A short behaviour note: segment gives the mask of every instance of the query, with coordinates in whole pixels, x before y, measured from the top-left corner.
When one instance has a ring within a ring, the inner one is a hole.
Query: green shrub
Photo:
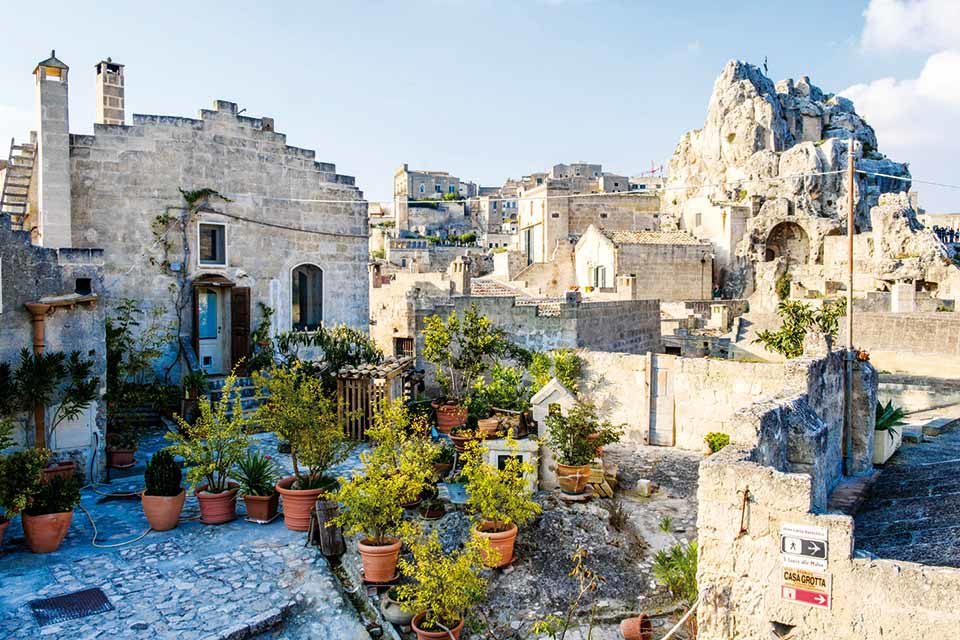
[[[694,541],[687,545],[677,544],[668,549],[661,550],[655,553],[652,568],[653,577],[665,587],[674,598],[686,606],[690,606],[697,600],[698,590],[696,578],[697,568],[697,542]]]
[[[778,277],[775,283],[775,291],[778,299],[782,301],[788,299],[790,295],[792,280],[791,276],[787,271]]]
[[[531,391],[531,396],[547,384],[552,377],[556,377],[559,382],[572,392],[577,393],[584,366],[584,360],[572,349],[560,349],[550,352],[536,352],[532,354],[529,372],[532,380]]]
[[[548,415],[546,419],[548,430],[547,439],[556,456],[559,463],[570,466],[589,465],[594,459],[598,448],[617,442],[623,434],[623,425],[614,425],[608,421],[600,421],[595,406],[589,403],[579,402],[564,416],[559,412]]]
[[[796,300],[784,300],[778,304],[777,313],[781,320],[781,327],[775,331],[765,330],[758,332],[755,342],[760,343],[768,350],[779,353],[788,358],[795,358],[803,355],[803,345],[807,332],[813,328],[832,338],[836,337],[839,327],[839,318],[846,313],[846,300],[841,298],[830,302],[826,302],[817,310],[804,303]]]
[[[280,476],[280,470],[275,461],[270,456],[250,448],[245,456],[239,459],[235,465],[234,476],[240,485],[240,494],[247,496],[271,496],[275,491],[275,485]]]
[[[512,456],[506,460],[502,470],[484,462],[487,450],[477,441],[468,442],[461,478],[465,481],[468,493],[466,508],[478,517],[485,531],[506,531],[513,524],[521,526],[541,512],[541,506],[533,499],[527,480],[537,471],[531,463],[522,461],[519,456]],[[516,443],[508,443],[516,449]]]
[[[0,456],[0,504],[3,510],[3,516],[0,520],[8,519],[21,512],[29,505],[32,498],[40,488],[42,473],[51,456],[51,451],[45,449],[27,448],[5,456]]]
[[[182,490],[182,470],[172,454],[166,449],[161,449],[152,456],[147,464],[144,476],[145,480],[145,494],[152,496],[177,496]]]
[[[875,426],[875,431],[886,431],[893,442],[899,431],[895,428],[905,424],[904,420],[905,412],[901,407],[894,407],[891,400],[885,405],[878,401],[875,410],[876,419]]]
[[[479,313],[475,305],[471,305],[460,317],[453,311],[444,319],[437,316],[428,317],[424,331],[424,348],[423,357],[436,367],[436,378],[447,398],[463,401],[493,364],[501,357],[509,352],[511,346],[504,332]]]
[[[711,453],[716,453],[725,447],[730,443],[730,439],[729,435],[721,432],[711,432],[706,435],[704,439]]]
[[[80,484],[78,479],[75,475],[68,476],[58,475],[52,477],[46,482],[42,482],[33,495],[29,505],[23,511],[28,515],[35,516],[66,512],[72,511],[80,501]]]

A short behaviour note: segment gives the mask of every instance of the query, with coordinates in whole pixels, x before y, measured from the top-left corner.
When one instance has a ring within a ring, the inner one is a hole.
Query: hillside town
[[[960,630],[960,529],[954,476],[960,448],[960,214],[925,209],[928,181],[915,181],[908,158],[886,156],[883,136],[851,100],[803,75],[775,82],[762,64],[733,59],[719,67],[700,128],[676,132],[673,155],[648,171],[565,157],[487,186],[458,166],[422,167],[398,156],[392,176],[352,177],[284,130],[284,100],[264,116],[221,98],[191,116],[128,113],[128,99],[153,80],[119,59],[75,60],[51,50],[32,68],[34,126],[14,137],[0,174],[0,638],[555,640],[951,638]],[[79,82],[96,87],[93,133],[76,133],[69,115]],[[384,189],[393,199],[374,200],[364,192]]]

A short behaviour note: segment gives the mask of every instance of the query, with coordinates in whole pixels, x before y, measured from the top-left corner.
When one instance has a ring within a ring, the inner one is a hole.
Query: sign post
[[[830,610],[832,602],[832,575],[827,571],[828,559],[828,549],[827,532],[825,528],[808,525],[782,524],[780,530],[780,549],[783,568],[781,577],[780,596],[782,600]]]

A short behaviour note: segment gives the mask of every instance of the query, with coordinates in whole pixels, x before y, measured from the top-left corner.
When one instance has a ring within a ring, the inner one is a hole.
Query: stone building
[[[710,243],[700,241],[687,233],[676,231],[602,231],[591,224],[577,242],[574,250],[577,286],[585,290],[601,290],[613,287],[616,277],[622,275],[635,275],[638,296],[644,298],[657,298],[663,300],[680,300],[709,299],[712,294],[712,249]]]
[[[259,304],[273,308],[272,330],[277,332],[342,323],[364,329],[368,318],[368,294],[365,285],[367,257],[367,205],[353,178],[337,174],[334,164],[316,161],[315,151],[287,145],[286,135],[276,132],[273,118],[241,116],[235,103],[219,101],[195,118],[134,114],[128,125],[123,103],[124,66],[109,60],[96,65],[98,106],[93,135],[68,134],[68,67],[53,55],[35,68],[38,104],[37,161],[25,210],[15,223],[34,232],[34,242],[46,248],[102,248],[106,297],[138,299],[145,309],[164,308],[163,320],[175,326],[182,339],[170,345],[161,367],[171,363],[191,343],[205,372],[223,375],[250,353],[250,333],[261,319]],[[210,191],[190,208],[183,193]]]

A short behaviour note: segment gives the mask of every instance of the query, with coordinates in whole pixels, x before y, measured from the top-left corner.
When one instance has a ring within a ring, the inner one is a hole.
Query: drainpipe
[[[33,352],[35,356],[43,354],[45,346],[45,319],[52,311],[51,305],[39,303],[28,303],[24,305],[32,315],[33,335]],[[34,408],[35,436],[35,447],[40,448],[46,448],[45,427],[45,408],[42,403],[37,403]]]
[[[843,444],[844,471],[846,475],[850,475],[852,468],[853,392],[853,372],[854,368],[853,315],[854,259],[855,208],[854,183],[855,171],[854,140],[851,135],[848,145],[848,209],[847,232],[847,291],[845,363],[845,426]]]

